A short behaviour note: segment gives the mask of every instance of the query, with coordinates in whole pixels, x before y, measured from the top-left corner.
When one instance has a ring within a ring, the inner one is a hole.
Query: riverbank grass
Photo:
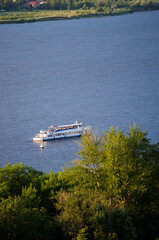
[[[115,11],[108,9],[104,12],[97,12],[97,11],[93,9],[85,10],[81,9],[79,10],[65,10],[61,11],[53,10],[42,10],[22,11],[17,11],[11,12],[13,11],[7,12],[0,12],[0,23],[18,23],[29,22],[40,21],[69,19],[86,17],[101,16],[114,15],[118,14],[122,14],[131,12],[130,9],[115,9]]]

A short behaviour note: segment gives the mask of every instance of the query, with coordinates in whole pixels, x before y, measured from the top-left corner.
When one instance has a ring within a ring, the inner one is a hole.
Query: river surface
[[[80,140],[80,138],[46,142],[43,150],[39,149],[40,144],[32,141],[32,137],[41,129],[45,129],[49,126],[56,124],[70,124],[77,120],[85,125],[90,125],[100,133],[110,129],[110,126],[118,126],[120,130],[128,131],[130,123],[136,123],[139,128],[142,123],[142,129],[148,131],[148,137],[155,143],[159,141],[159,11],[152,11],[120,16],[58,21],[54,21],[20,24],[12,24],[0,25],[0,167],[9,162],[12,164],[21,162],[43,172],[54,171],[60,171],[65,164],[78,157],[76,154],[80,148],[74,140]]]

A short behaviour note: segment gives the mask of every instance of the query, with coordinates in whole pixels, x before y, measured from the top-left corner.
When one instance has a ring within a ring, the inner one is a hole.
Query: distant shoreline
[[[84,10],[67,10],[63,11],[47,10],[43,10],[23,11],[19,11],[11,12],[13,11],[5,12],[0,12],[0,24],[9,24],[26,23],[41,22],[48,21],[67,20],[77,19],[94,17],[113,16],[120,15],[124,15],[137,12],[143,12],[150,11],[159,10],[158,8],[156,9],[143,9],[141,8],[134,11],[130,9],[123,10],[123,9],[109,13],[101,12],[90,11]]]

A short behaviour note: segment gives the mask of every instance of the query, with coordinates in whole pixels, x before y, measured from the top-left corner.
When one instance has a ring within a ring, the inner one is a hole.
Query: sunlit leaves
[[[109,131],[104,132],[103,136],[96,136],[94,132],[89,132],[83,135],[80,143],[79,144],[80,148],[79,154],[81,158],[73,162],[74,166],[72,170],[80,180],[79,181],[79,186],[81,181],[81,186],[90,187],[90,185],[85,183],[89,182],[91,186],[105,189],[108,197],[114,206],[126,206],[132,210],[130,211],[135,211],[139,202],[139,199],[150,190],[150,184],[153,178],[154,179],[153,175],[154,169],[157,169],[157,162],[159,151],[158,145],[156,144],[151,145],[150,141],[147,137],[147,133],[139,128],[135,125],[130,127],[129,133],[120,132],[118,128],[116,130],[112,126]]]

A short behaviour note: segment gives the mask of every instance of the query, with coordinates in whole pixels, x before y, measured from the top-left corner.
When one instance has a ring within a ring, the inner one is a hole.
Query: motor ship
[[[37,133],[35,137],[33,137],[33,141],[44,141],[58,139],[66,138],[71,137],[76,137],[81,136],[82,133],[89,130],[92,127],[88,126],[83,127],[82,123],[78,123],[77,120],[74,124],[64,125],[59,126],[55,125],[53,125],[46,130],[40,130],[40,133]]]

